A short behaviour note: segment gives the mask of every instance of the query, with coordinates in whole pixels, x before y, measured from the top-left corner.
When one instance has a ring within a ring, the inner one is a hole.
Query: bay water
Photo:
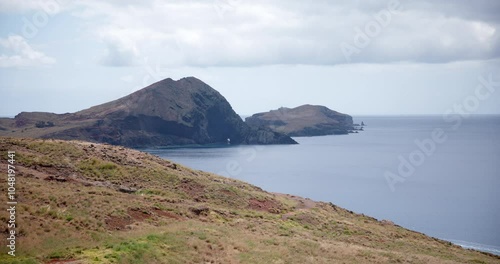
[[[377,218],[390,220],[399,225],[435,237],[447,240],[459,245],[500,255],[500,115],[477,115],[448,121],[439,116],[354,116],[356,124],[363,122],[367,125],[361,133],[337,136],[301,137],[294,138],[299,145],[241,146],[222,145],[207,147],[171,148],[152,148],[145,151],[192,168],[242,180],[258,186],[268,191],[292,194],[332,203],[347,209]]]

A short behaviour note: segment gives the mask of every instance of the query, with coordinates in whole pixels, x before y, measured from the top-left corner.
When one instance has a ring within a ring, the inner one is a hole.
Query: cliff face
[[[353,129],[353,120],[351,116],[334,111],[324,106],[308,105],[303,105],[295,108],[280,108],[276,110],[272,110],[268,112],[255,114],[245,120],[247,124],[253,127],[266,128],[270,129],[276,132],[283,133],[290,136],[313,136],[339,134],[346,134]]]
[[[32,131],[36,137],[66,139],[76,139],[107,143],[132,147],[139,147],[194,144],[209,144],[226,143],[229,137],[231,144],[295,144],[296,142],[288,136],[263,128],[259,129],[251,128],[237,115],[224,97],[208,85],[193,77],[189,77],[176,81],[168,79],[155,83],[123,98],[71,114],[58,115],[45,113],[22,113],[15,117],[15,122],[19,128],[35,126],[37,131]]]

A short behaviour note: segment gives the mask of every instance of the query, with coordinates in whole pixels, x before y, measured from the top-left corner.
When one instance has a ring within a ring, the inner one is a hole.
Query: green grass
[[[101,180],[121,179],[124,176],[122,170],[118,166],[118,165],[112,162],[104,161],[100,159],[94,158],[89,159],[81,160],[77,167],[79,171],[86,176],[94,179]]]
[[[37,259],[33,258],[20,257],[16,256],[17,257],[6,256],[2,256],[4,257],[0,258],[0,264],[35,264],[40,263]]]
[[[76,158],[84,155],[84,151],[70,144],[60,141],[55,142],[51,140],[44,140],[40,141],[36,141],[28,144],[27,149],[39,152],[45,155],[57,157],[62,158],[67,157]]]
[[[86,250],[82,252],[82,256],[84,256],[92,261],[92,263],[125,263],[137,264],[146,263],[175,263],[179,260],[179,256],[184,255],[187,248],[188,248],[184,241],[178,237],[186,236],[182,233],[174,233],[165,232],[158,234],[151,234],[134,239],[126,239],[123,241],[114,241],[105,243],[102,247]],[[187,254],[185,257],[190,258]]]

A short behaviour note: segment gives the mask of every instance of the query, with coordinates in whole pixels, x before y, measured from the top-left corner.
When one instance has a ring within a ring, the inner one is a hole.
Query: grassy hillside
[[[114,146],[71,141],[0,138],[1,174],[2,205],[6,204],[7,182],[6,160],[8,151],[15,151],[18,200],[17,211],[18,231],[16,257],[8,257],[5,245],[0,246],[0,263],[273,263],[500,263],[500,257],[469,250],[394,225],[388,221],[381,221],[343,209],[329,203],[318,202],[290,195],[269,193],[247,183],[187,168],[145,153]],[[0,210],[3,242],[8,237],[6,225],[9,217],[7,210]]]

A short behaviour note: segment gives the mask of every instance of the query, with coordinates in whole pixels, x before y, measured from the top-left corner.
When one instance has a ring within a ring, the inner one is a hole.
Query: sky
[[[116,99],[166,78],[197,77],[221,93],[239,114],[248,115],[282,107],[294,107],[304,104],[324,105],[334,110],[353,115],[405,115],[428,114],[443,115],[450,112],[465,111],[475,114],[500,114],[500,0],[314,0],[79,0],[0,0],[0,116],[13,116],[23,111],[38,111],[60,113],[73,112]]]

